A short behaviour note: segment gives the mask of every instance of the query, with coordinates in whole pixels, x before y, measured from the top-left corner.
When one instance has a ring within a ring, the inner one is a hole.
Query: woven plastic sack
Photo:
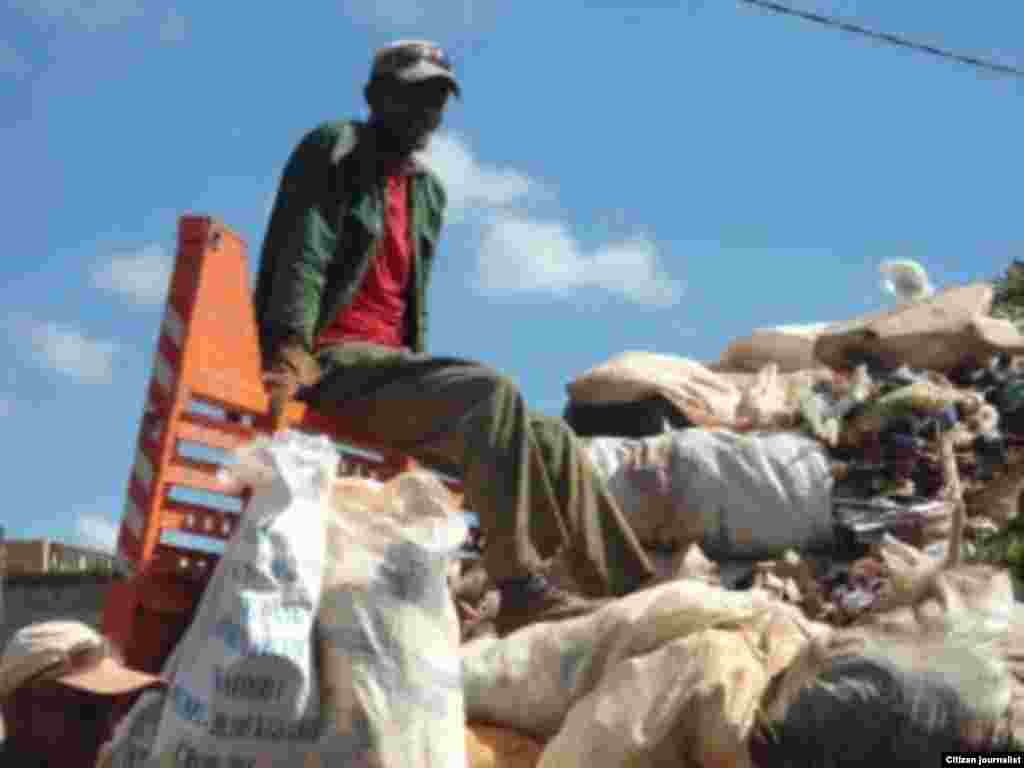
[[[336,475],[338,459],[334,446],[325,438],[312,438],[293,431],[258,439],[238,450],[236,463],[227,470],[223,479],[230,486],[251,488],[252,495],[200,601],[195,618],[162,671],[170,686],[152,750],[163,766],[248,764],[295,765],[295,760],[315,748],[319,730],[319,686],[315,671],[313,629],[322,584],[328,495]]]
[[[681,357],[631,350],[585,372],[567,386],[572,401],[594,404],[632,402],[657,394],[661,395],[694,423],[704,423],[709,419],[731,423],[740,399],[740,392],[733,384],[698,362]]]
[[[678,550],[697,542],[712,558],[773,557],[788,549],[807,550],[826,548],[832,544],[833,531],[831,493],[833,483],[829,458],[819,443],[797,432],[739,434],[724,430],[687,429],[640,440],[601,438],[588,442],[589,455],[644,546]]]
[[[1009,631],[999,646],[1001,657],[1007,665],[1011,676],[1012,697],[1009,712],[1012,732],[1018,741],[1024,740],[1024,604],[1014,603]]]
[[[810,627],[795,607],[785,605],[759,590],[733,592],[694,580],[670,582],[620,598],[588,616],[563,621],[531,625],[500,639],[485,636],[462,647],[462,666],[467,716],[470,721],[497,723],[547,741],[559,731],[571,707],[596,688],[620,662],[648,654],[680,638],[708,629],[738,626],[765,616],[781,616],[787,621]]]
[[[627,659],[614,667],[596,689],[573,706],[562,727],[543,751],[538,768],[610,768],[618,765],[633,768],[660,768],[664,766],[724,766],[748,768],[746,744],[759,700],[770,679],[755,643],[736,630],[709,630],[671,642],[647,655]]]
[[[891,370],[905,364],[912,368],[948,373],[967,365],[981,365],[997,354],[1024,355],[1024,337],[1010,321],[989,316],[994,298],[994,287],[988,283],[977,283],[948,289],[893,309],[834,324],[818,337],[814,349],[815,359],[832,368],[852,367],[864,362],[873,362]]]
[[[813,368],[817,365],[814,355],[814,346],[817,339],[830,326],[829,322],[803,325],[790,325],[755,329],[749,336],[734,340],[727,347],[718,364],[723,370],[757,372],[774,363],[782,373],[799,371]]]
[[[117,725],[110,741],[101,748],[96,764],[96,768],[144,768],[149,760],[157,729],[162,715],[166,693],[161,690],[150,690],[142,693],[130,710]]]
[[[860,623],[867,625],[877,625],[892,631],[917,632],[936,632],[968,636],[975,642],[997,641],[1005,637],[1011,626],[1015,601],[1009,572],[988,565],[972,563],[949,568],[944,561],[931,557],[915,547],[886,535],[878,549],[892,580],[892,589]]]
[[[741,400],[737,407],[736,415],[738,423],[747,423],[760,427],[768,427],[777,424],[781,426],[795,417],[795,409],[788,407],[786,385],[781,381],[777,364],[773,363],[766,366],[758,373],[754,382],[742,392]]]
[[[385,484],[363,479],[347,479],[337,482],[332,500],[333,512],[327,528],[327,558],[319,625],[324,731],[321,743],[321,764],[406,768],[466,768],[465,722],[458,651],[459,625],[447,580],[450,560],[467,537],[468,525],[439,479],[420,472],[403,474]]]

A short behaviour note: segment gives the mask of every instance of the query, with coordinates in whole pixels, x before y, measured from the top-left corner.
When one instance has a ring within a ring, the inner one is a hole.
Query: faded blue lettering
[[[285,656],[299,662],[305,662],[309,649],[308,641],[304,638],[294,638],[275,636],[258,640],[251,638],[244,628],[232,620],[224,618],[215,625],[212,632],[212,636],[222,641],[227,649],[241,655],[272,655]]]
[[[214,687],[217,692],[227,698],[266,702],[279,700],[283,694],[285,685],[284,681],[270,676],[240,673],[230,674],[218,666],[213,668]]]
[[[173,710],[180,719],[187,721],[205,725],[208,714],[208,708],[206,702],[199,698],[179,684],[175,684],[171,690],[171,697]]]

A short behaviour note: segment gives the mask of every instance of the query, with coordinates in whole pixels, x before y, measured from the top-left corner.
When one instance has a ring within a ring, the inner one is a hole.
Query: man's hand
[[[276,396],[288,400],[294,399],[294,398],[301,386],[296,373],[290,370],[283,369],[263,373],[263,384],[268,394],[272,397]]]
[[[293,400],[301,387],[314,385],[320,378],[319,366],[314,357],[299,344],[287,344],[279,351],[274,364],[263,376],[263,383],[271,400],[271,416],[275,431],[285,427],[283,417],[288,403]]]
[[[285,416],[287,406],[294,398],[299,388],[298,376],[292,371],[283,369],[267,372],[263,376],[263,384],[270,398],[270,409],[271,425],[274,432],[281,431],[287,427]]]

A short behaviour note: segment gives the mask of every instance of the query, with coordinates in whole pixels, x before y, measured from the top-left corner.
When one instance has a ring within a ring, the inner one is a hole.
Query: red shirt
[[[365,341],[391,347],[405,347],[405,312],[407,304],[408,287],[412,272],[412,250],[408,196],[409,175],[398,174],[388,178],[383,234],[376,253],[352,302],[323,331],[317,340],[317,348],[348,341]]]

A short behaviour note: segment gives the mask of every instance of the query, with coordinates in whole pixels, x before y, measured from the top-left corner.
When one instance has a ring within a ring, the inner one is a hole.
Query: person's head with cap
[[[123,665],[109,642],[85,624],[75,621],[48,621],[25,626],[12,636],[0,657],[0,703],[5,725],[7,751],[18,755],[27,764],[73,766],[93,764],[101,744],[109,738],[116,720],[125,713],[138,693],[145,689],[163,684],[161,678],[131,669]]]
[[[461,91],[448,55],[436,44],[426,40],[399,40],[379,49],[375,54],[369,81],[364,91],[371,115],[370,124],[376,129],[379,141],[385,149],[400,155],[407,155],[424,148],[433,132],[440,126],[442,114],[451,94],[460,97]]]

